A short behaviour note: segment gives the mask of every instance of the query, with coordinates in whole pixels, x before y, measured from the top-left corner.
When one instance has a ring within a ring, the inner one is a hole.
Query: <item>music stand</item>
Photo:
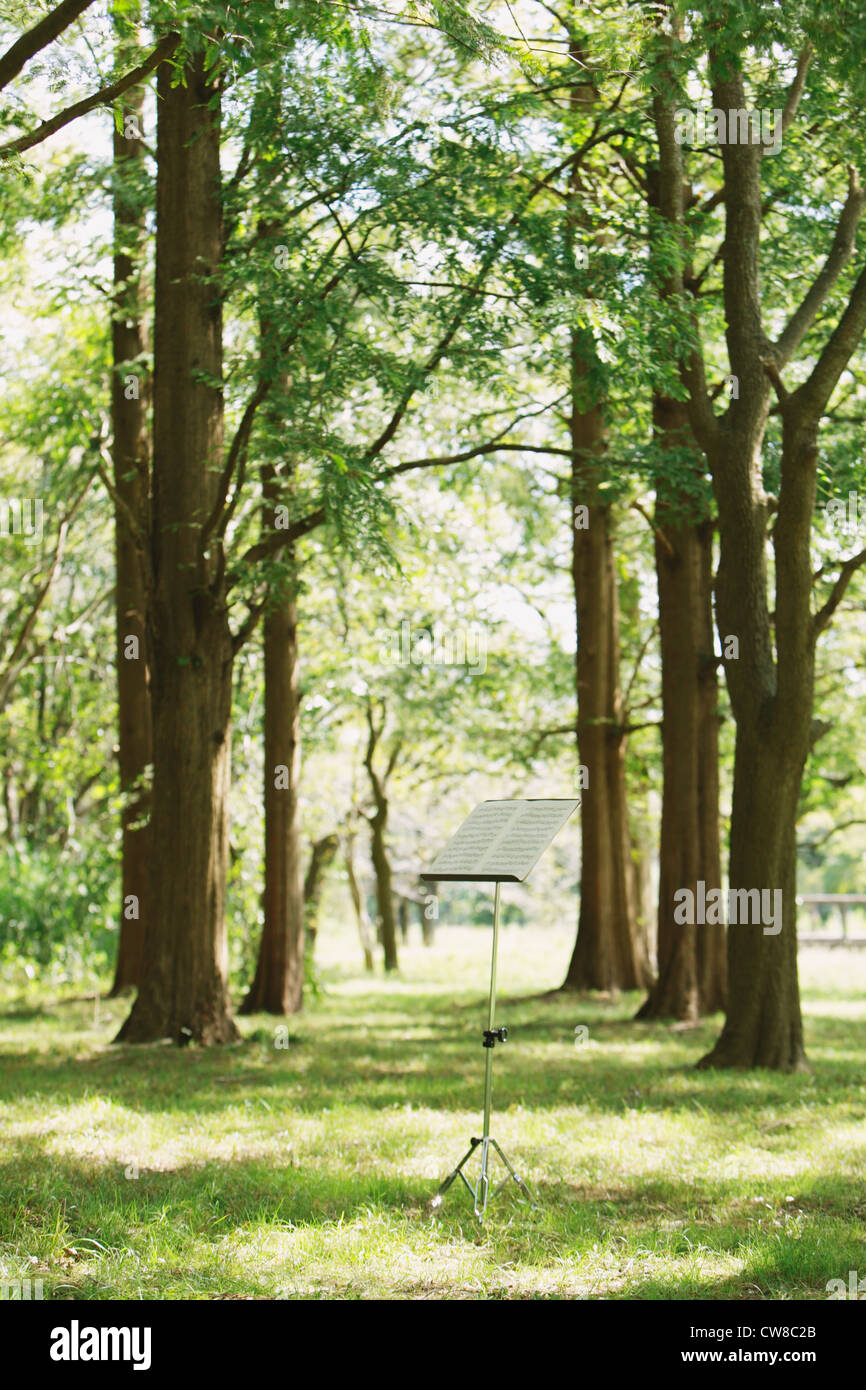
[[[519,800],[485,801],[475,808],[421,879],[436,882],[493,882],[495,886],[487,1028],[483,1030],[483,1046],[486,1050],[485,1063],[482,1136],[471,1138],[469,1149],[441,1184],[430,1205],[438,1209],[451,1185],[459,1178],[473,1197],[474,1213],[482,1221],[487,1206],[489,1187],[489,1157],[491,1147],[499,1156],[508,1172],[494,1192],[495,1196],[511,1178],[532,1203],[531,1190],[512,1165],[498,1142],[490,1134],[493,1058],[496,1042],[505,1043],[508,1029],[494,1027],[499,926],[502,882],[523,882],[561,828],[579,805],[580,799]],[[480,1175],[474,1191],[462,1169],[480,1145],[481,1151]]]

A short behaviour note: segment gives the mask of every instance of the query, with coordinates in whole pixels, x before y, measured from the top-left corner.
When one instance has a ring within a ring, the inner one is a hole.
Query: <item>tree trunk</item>
[[[570,345],[572,565],[577,640],[576,673],[578,762],[588,770],[588,783],[581,800],[581,883],[577,940],[562,988],[612,990],[646,987],[650,979],[649,963],[635,917],[625,772],[625,739],[619,678],[619,608],[613,545],[613,517],[599,485],[604,480],[603,459],[606,448],[604,402],[588,390],[588,380],[598,363],[596,344],[590,328],[572,330]],[[600,97],[582,28],[563,19],[577,76],[569,92],[569,106],[574,116],[591,114]],[[582,172],[576,162],[568,173],[568,236],[573,254],[579,236],[593,235],[586,215]],[[588,525],[583,526],[578,507],[588,508]]]
[[[681,888],[696,893],[699,879],[711,888],[721,888],[718,834],[718,779],[711,585],[712,523],[693,519],[697,501],[668,478],[657,480],[655,559],[657,575],[662,676],[663,801],[659,859],[658,944],[658,977],[637,1018],[671,1018],[694,1024],[706,1007],[719,1008],[724,986],[719,959],[724,940],[724,926],[684,923],[675,921],[676,894]],[[653,412],[656,438],[662,447],[682,448],[691,442],[685,405],[657,394]]]
[[[398,913],[398,919],[401,939],[404,945],[408,944],[409,915],[409,901],[402,896],[399,900]]]
[[[632,887],[638,936],[649,959],[651,944],[654,938],[654,907],[650,899],[651,877],[651,848],[643,832],[632,835]]]
[[[325,874],[335,857],[339,844],[339,838],[336,833],[331,833],[314,842],[303,887],[303,899],[306,949],[311,956],[315,947],[322,888]]]
[[[721,884],[718,820],[718,740],[712,599],[713,530],[706,503],[700,500],[699,485],[691,488],[677,476],[690,465],[686,460],[660,472],[656,480],[655,546],[662,673],[663,800],[659,860],[658,977],[637,1017],[645,1018],[669,1017],[694,1024],[702,1012],[719,1007],[724,997],[724,926],[676,922],[674,896],[680,888],[696,893],[698,880],[718,889]],[[677,237],[680,233],[687,190],[680,152],[661,140],[660,168],[652,169],[648,184],[649,204]],[[690,426],[688,404],[656,390],[653,399],[654,442],[664,451],[697,448]],[[667,256],[656,268],[660,295],[665,299],[680,292],[681,278]],[[667,121],[666,97],[656,95],[654,109],[657,122]],[[694,465],[694,484],[700,484],[702,470]]]
[[[697,528],[701,554],[700,649],[702,656],[699,672],[698,773],[699,857],[701,875],[707,883],[721,884],[721,853],[719,815],[719,727],[717,661],[714,650],[713,581],[713,523],[706,521]],[[706,924],[696,937],[699,1014],[706,1015],[724,1009],[727,996],[726,931],[724,925]]]
[[[264,770],[265,857],[264,922],[254,980],[242,1005],[241,1013],[263,1011],[280,1014],[299,1012],[303,1001],[305,941],[304,896],[301,879],[301,837],[299,791],[301,768],[301,747],[296,553],[291,543],[285,549],[284,563],[270,589],[263,627],[265,682]],[[262,517],[262,539],[272,535],[275,507],[286,502],[294,472],[294,460],[264,463],[261,470],[265,505]],[[260,312],[260,353],[263,378],[274,373],[284,389],[288,385],[278,346],[279,334],[264,307]],[[272,437],[279,440],[285,427],[285,414],[272,393],[263,410]],[[263,220],[259,230],[264,239],[278,237],[281,224],[272,220]]]
[[[243,1014],[261,1011],[282,1015],[297,1012],[302,1008],[304,969],[304,903],[301,877],[299,808],[300,728],[297,646],[297,618],[295,597],[277,596],[264,618],[265,690],[264,747],[265,862],[264,923],[255,977],[241,1008]]]
[[[765,1067],[788,1071],[805,1067],[797,965],[796,910],[796,824],[803,771],[809,751],[814,672],[814,632],[811,614],[811,565],[807,532],[814,502],[814,477],[791,464],[787,428],[783,423],[782,464],[797,481],[797,494],[805,482],[806,496],[792,497],[792,488],[783,493],[775,529],[777,608],[775,627],[779,661],[774,661],[768,605],[766,540],[768,499],[758,489],[743,506],[743,490],[724,485],[725,474],[752,477],[753,441],[726,440],[726,464],[713,467],[722,542],[716,601],[722,647],[730,634],[738,637],[738,655],[724,662],[737,727],[730,837],[729,881],[731,889],[757,889],[782,893],[782,925],[779,934],[766,934],[761,924],[729,925],[727,935],[727,1017],[720,1039],[700,1066]]]
[[[344,840],[344,857],[349,889],[358,927],[365,968],[371,974],[375,968],[372,927],[368,915],[365,901],[358,884],[355,867],[354,856],[355,830],[347,830]]]
[[[369,736],[364,761],[373,797],[374,811],[368,818],[371,836],[371,858],[374,872],[378,915],[379,938],[383,947],[385,971],[389,972],[398,968],[397,935],[392,872],[388,853],[386,836],[389,808],[387,789],[388,780],[396,764],[400,748],[399,740],[393,743],[385,770],[381,775],[376,770],[374,762],[377,745],[385,729],[387,716],[385,700],[381,701],[381,724],[376,728],[372,698],[368,697],[366,711]]]
[[[384,955],[384,967],[387,973],[398,969],[397,932],[392,881],[392,874],[386,841],[388,801],[381,789],[376,797],[376,811],[370,819],[371,841],[371,858],[374,870],[380,937]]]
[[[764,1067],[788,1071],[806,1068],[799,994],[796,921],[796,819],[803,764],[796,756],[785,756],[784,738],[765,743],[761,733],[747,735],[738,730],[731,826],[730,885],[754,887],[782,892],[782,924],[778,934],[767,934],[762,924],[729,925],[728,930],[729,1007],[724,1028],[713,1050],[698,1063],[704,1067]]]
[[[775,613],[771,620],[768,593],[767,525],[770,506],[758,464],[770,407],[770,376],[760,324],[761,152],[748,146],[722,146],[726,218],[724,289],[731,368],[739,383],[739,397],[731,401],[729,426],[721,432],[707,421],[706,441],[719,515],[720,561],[717,585],[717,617],[723,649],[728,635],[737,636],[738,648],[724,662],[737,730],[731,824],[729,877],[731,888],[760,889],[782,896],[781,930],[770,934],[760,925],[728,925],[728,1011],[721,1037],[701,1066],[768,1067],[789,1072],[806,1066],[799,996],[796,925],[796,824],[802,777],[811,742],[815,643],[820,629],[812,615],[811,521],[815,504],[818,424],[837,380],[866,325],[866,272],[857,281],[858,309],[847,315],[846,332],[823,353],[808,381],[790,396],[779,383],[782,442],[778,507],[772,537],[775,559]],[[745,101],[742,72],[727,56],[712,54],[714,105],[734,110]],[[778,370],[792,351],[796,336],[777,350],[772,366]],[[859,216],[864,201],[854,182],[849,189]]]
[[[129,176],[143,161],[144,145],[133,131],[142,129],[143,90],[130,91],[122,117],[124,130],[114,129],[114,301],[112,317],[113,367],[111,401],[115,502],[115,538],[116,572],[115,597],[119,775],[122,798],[122,888],[117,961],[111,995],[115,996],[139,985],[143,958],[143,937],[151,920],[150,857],[150,791],[144,783],[153,754],[146,632],[147,591],[143,548],[149,536],[149,459],[143,355],[146,348],[140,296],[140,266],[146,232],[144,212]],[[126,138],[127,121],[131,122],[131,138]]]
[[[664,537],[656,536],[655,547],[658,584],[662,682],[663,725],[662,732],[663,792],[660,842],[657,947],[658,977],[637,1017],[642,1018],[671,1018],[696,1023],[699,1012],[695,931],[695,925],[674,923],[675,894],[683,887],[695,891],[700,876],[698,788],[699,724],[697,603],[699,599],[699,553],[694,526],[676,521],[659,499],[656,506],[656,523]]]
[[[578,711],[577,736],[579,763],[588,769],[588,784],[581,801],[582,861],[578,934],[563,988],[613,991],[646,987],[650,978],[649,964],[635,921],[625,774],[625,742],[619,674],[619,615],[610,507],[604,505],[597,487],[602,478],[599,460],[604,448],[604,429],[601,405],[582,412],[578,407],[578,384],[585,371],[576,334],[573,343],[572,469],[573,535],[572,571],[576,609],[577,641],[576,670]],[[578,507],[588,507],[589,524],[581,527]]]
[[[139,996],[117,1040],[141,1043],[166,1038],[212,1044],[237,1039],[227,992],[226,888],[233,641],[228,621],[222,546],[202,530],[217,500],[223,445],[222,326],[218,274],[223,250],[220,179],[220,126],[218,88],[206,77],[202,53],[191,59],[182,84],[176,84],[174,67],[164,62],[158,70],[157,212],[152,563],[154,583],[150,623],[154,771],[152,801],[153,920],[148,931]]]

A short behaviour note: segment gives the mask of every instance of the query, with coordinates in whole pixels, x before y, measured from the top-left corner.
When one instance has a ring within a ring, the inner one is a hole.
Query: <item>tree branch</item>
[[[0,711],[5,706],[14,683],[24,664],[21,659],[38,616],[56,577],[61,561],[69,525],[80,507],[90,487],[89,479],[61,522],[56,545],[47,576],[34,595],[12,651],[0,676]]]
[[[659,92],[653,98],[653,114],[659,152],[659,182],[658,211],[677,241],[678,257],[682,255],[682,231],[685,213],[684,198],[684,175],[682,151],[676,140],[676,125],[674,103],[670,97]],[[707,452],[718,438],[719,425],[707,390],[706,369],[700,340],[697,316],[692,311],[691,322],[695,337],[695,345],[690,355],[680,363],[680,376],[688,392],[690,424],[697,441]],[[678,259],[665,285],[666,296],[681,296],[685,291],[683,266]]]
[[[866,266],[863,267],[844,311],[834,331],[825,346],[808,379],[792,395],[787,403],[796,413],[800,427],[805,429],[814,428],[820,419],[844,369],[861,341],[866,327]]]
[[[814,51],[810,43],[806,43],[799,54],[796,72],[788,91],[782,115],[782,134],[786,134],[796,116],[805,87],[808,71]]]
[[[22,152],[40,143],[64,126],[98,106],[110,104],[117,97],[153,72],[180,44],[182,38],[177,34],[171,34],[164,37],[144,62],[118,81],[103,87],[82,100],[58,113],[31,132],[0,146],[0,158]]]
[[[673,558],[675,551],[669,540],[661,529],[650,515],[646,511],[640,503],[635,500],[630,505],[631,509],[635,510],[645,520],[647,524],[664,547],[667,552],[669,557]]]
[[[774,356],[780,368],[788,362],[816,318],[817,314],[854,250],[857,229],[866,201],[866,191],[861,188],[855,167],[849,166],[848,173],[849,183],[847,196],[826,261],[811,286],[774,345]]]
[[[805,839],[798,844],[798,850],[814,850],[821,847],[834,835],[852,826],[866,825],[866,821],[862,818],[851,818],[837,824],[815,839]]]
[[[224,535],[237,503],[248,448],[256,413],[273,388],[277,376],[261,376],[248,402],[227,454],[214,504],[202,530],[201,542],[203,550],[212,534]],[[278,354],[282,358],[297,338],[303,326],[312,314],[315,306],[327,298],[340,282],[349,267],[347,263],[340,267],[310,302],[306,312],[296,323],[293,330],[279,345]],[[338,238],[329,248],[318,267],[317,274],[332,258],[343,238]],[[238,482],[231,503],[226,505],[233,474],[240,464]],[[281,537],[281,545],[291,537]]]
[[[580,162],[592,143],[591,137],[578,150],[570,155],[545,176],[534,181],[520,208],[516,209],[500,230],[482,261],[478,271],[463,291],[462,303],[458,304],[445,332],[416,377],[405,389],[388,422],[365,453],[363,462],[368,463],[377,457],[395,435],[413,398],[422,384],[439,366],[471,305],[473,296],[486,278],[504,246],[509,233],[536,196],[563,170]]]
[[[0,89],[6,87],[22,69],[29,60],[52,42],[89,7],[93,0],[64,0],[23,35],[0,57]]]
[[[473,294],[489,272],[512,227],[537,194],[565,169],[579,161],[593,144],[599,143],[599,138],[589,137],[581,147],[542,178],[535,180],[520,209],[516,210],[504,225],[471,282],[464,287],[462,303],[457,307],[442,337],[414,379],[404,391],[385,426],[363,454],[361,466],[370,465],[393,438],[413,398],[422,384],[438,367],[471,304]],[[319,508],[266,540],[257,542],[245,552],[240,561],[242,565],[256,562],[279,551],[284,545],[294,542],[314,529],[325,519],[325,507]],[[395,465],[390,469],[383,470],[383,477],[410,470],[408,465]],[[433,466],[432,463],[417,462],[414,467]]]
[[[234,655],[239,651],[254,632],[266,607],[270,593],[270,588],[268,585],[262,598],[259,602],[250,604],[246,618],[232,638],[232,648]]]
[[[812,618],[812,640],[814,641],[829,624],[844,595],[847,590],[854,575],[866,562],[866,548],[843,563],[839,574],[826,601]]]

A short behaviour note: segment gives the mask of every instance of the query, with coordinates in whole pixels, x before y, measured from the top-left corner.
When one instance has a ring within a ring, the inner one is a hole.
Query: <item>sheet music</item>
[[[579,799],[493,800],[481,803],[473,810],[428,870],[419,875],[424,880],[460,881],[465,880],[523,882],[556,835],[580,803]]]

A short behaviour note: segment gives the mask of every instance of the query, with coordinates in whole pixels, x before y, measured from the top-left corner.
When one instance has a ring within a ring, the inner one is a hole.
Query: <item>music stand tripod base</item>
[[[473,1198],[474,1213],[479,1222],[485,1216],[489,1193],[489,1167],[490,1149],[495,1150],[507,1170],[506,1175],[494,1190],[493,1196],[503,1189],[511,1178],[532,1206],[536,1206],[531,1190],[515,1170],[498,1142],[490,1136],[493,1050],[497,1041],[504,1043],[507,1039],[506,1027],[494,1028],[494,1019],[498,939],[500,912],[500,882],[496,880],[495,889],[491,976],[488,1006],[488,1025],[483,1034],[483,1045],[486,1050],[484,1090],[483,1136],[471,1138],[469,1148],[457,1165],[441,1184],[430,1204],[435,1210],[441,1205],[445,1194],[457,1178],[461,1180]],[[474,1190],[462,1169],[479,1146],[481,1147],[481,1168],[477,1184]]]
[[[459,1176],[473,1199],[474,1214],[479,1221],[483,1220],[488,1200],[489,1187],[488,1164],[490,1147],[496,1150],[507,1170],[506,1176],[491,1193],[494,1197],[505,1187],[510,1177],[526,1197],[532,1208],[537,1206],[530,1188],[512,1166],[498,1142],[490,1136],[486,1139],[474,1137],[470,1140],[470,1148],[456,1167],[445,1179],[430,1202],[432,1209],[441,1207],[446,1191]],[[475,1189],[471,1186],[462,1169],[480,1144],[482,1148],[481,1172]]]

